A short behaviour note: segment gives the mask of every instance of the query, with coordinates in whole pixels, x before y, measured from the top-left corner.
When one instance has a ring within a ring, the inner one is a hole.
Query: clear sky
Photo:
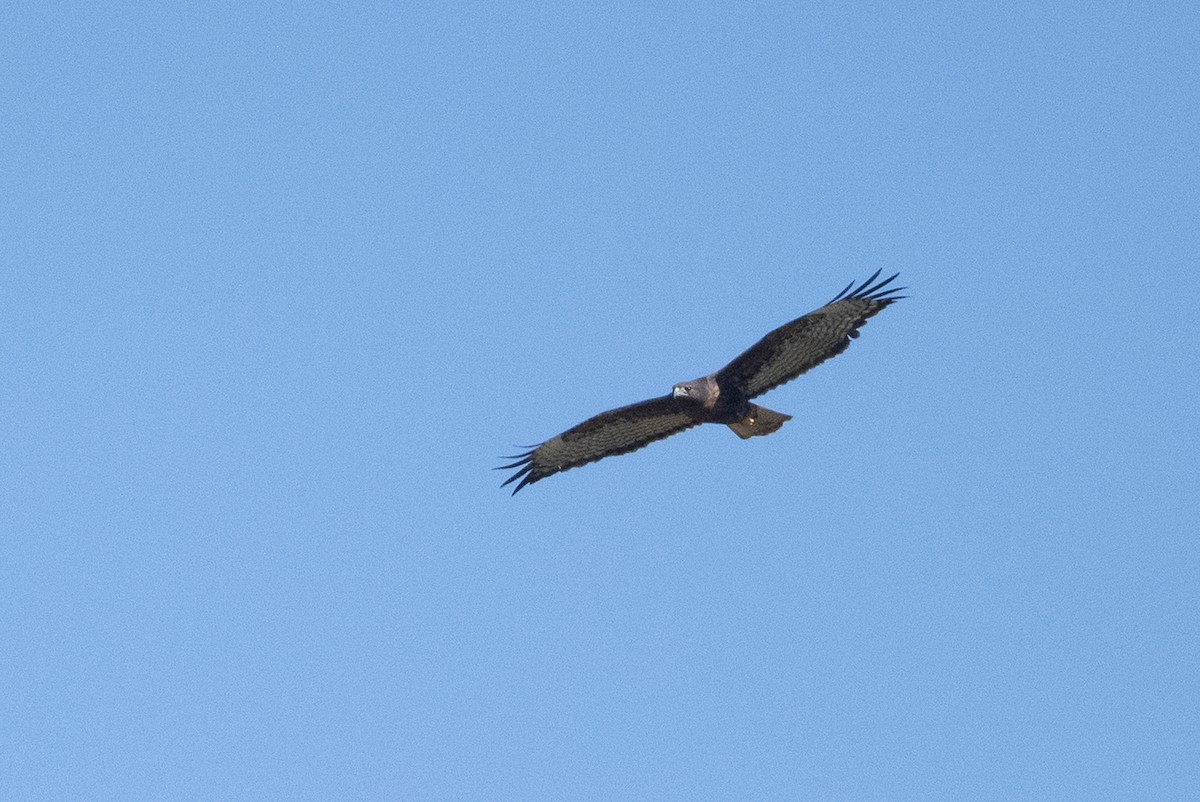
[[[1200,798],[1200,481],[1196,299],[1200,287],[1200,14],[1193,3],[672,4],[189,4],[11,3],[0,26],[0,756],[0,799]],[[747,442],[714,425],[538,483],[510,497],[498,459],[606,409],[651,397],[721,366],[764,334],[875,271],[899,272],[910,296],[873,319],[847,353],[763,399],[796,417],[776,435]]]

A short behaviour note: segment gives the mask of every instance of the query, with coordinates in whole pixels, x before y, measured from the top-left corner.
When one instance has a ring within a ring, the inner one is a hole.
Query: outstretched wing
[[[881,271],[877,272],[855,289],[853,282],[825,306],[773,331],[717,373],[717,382],[722,389],[736,389],[747,398],[753,398],[802,374],[845,350],[865,321],[903,296],[894,295],[906,288],[886,288],[898,274],[873,284]]]
[[[672,395],[649,400],[602,413],[545,442],[528,452],[510,457],[518,461],[498,469],[520,468],[503,486],[520,479],[513,493],[548,476],[610,456],[625,454],[704,422],[706,418],[703,407],[688,399],[676,398]]]

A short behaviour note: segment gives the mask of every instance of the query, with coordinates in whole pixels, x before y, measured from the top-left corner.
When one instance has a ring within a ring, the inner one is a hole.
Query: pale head
[[[673,389],[673,397],[678,398],[688,398],[709,409],[713,408],[720,394],[720,389],[714,376],[710,375],[692,381],[676,384]]]

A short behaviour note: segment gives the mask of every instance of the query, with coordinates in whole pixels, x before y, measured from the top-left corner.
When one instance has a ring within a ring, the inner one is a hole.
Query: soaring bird
[[[750,401],[844,351],[868,319],[904,296],[897,295],[904,287],[888,288],[898,273],[876,283],[880,270],[859,285],[851,283],[828,304],[772,331],[716,373],[674,385],[671,394],[601,413],[525,452],[506,458],[518,460],[497,469],[518,469],[502,486],[520,480],[512,493],[554,474],[607,457],[632,452],[654,442],[703,423],[725,424],[743,439],[775,433],[791,416],[762,407]]]

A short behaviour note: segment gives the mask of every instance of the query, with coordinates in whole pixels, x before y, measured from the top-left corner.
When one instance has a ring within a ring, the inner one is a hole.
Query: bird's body
[[[602,413],[514,458],[519,461],[501,467],[519,470],[503,484],[520,480],[513,492],[550,475],[609,456],[624,454],[702,423],[724,423],[743,439],[775,433],[791,416],[754,405],[751,400],[845,350],[865,321],[901,297],[895,294],[904,288],[885,289],[897,276],[875,283],[879,270],[855,289],[853,282],[825,306],[775,330],[716,373],[673,386],[672,394]]]
[[[752,404],[741,389],[727,382],[723,389],[717,373],[688,382],[680,383],[673,388],[673,397],[692,399],[708,412],[707,422],[726,424],[743,439],[772,433],[792,417]]]

